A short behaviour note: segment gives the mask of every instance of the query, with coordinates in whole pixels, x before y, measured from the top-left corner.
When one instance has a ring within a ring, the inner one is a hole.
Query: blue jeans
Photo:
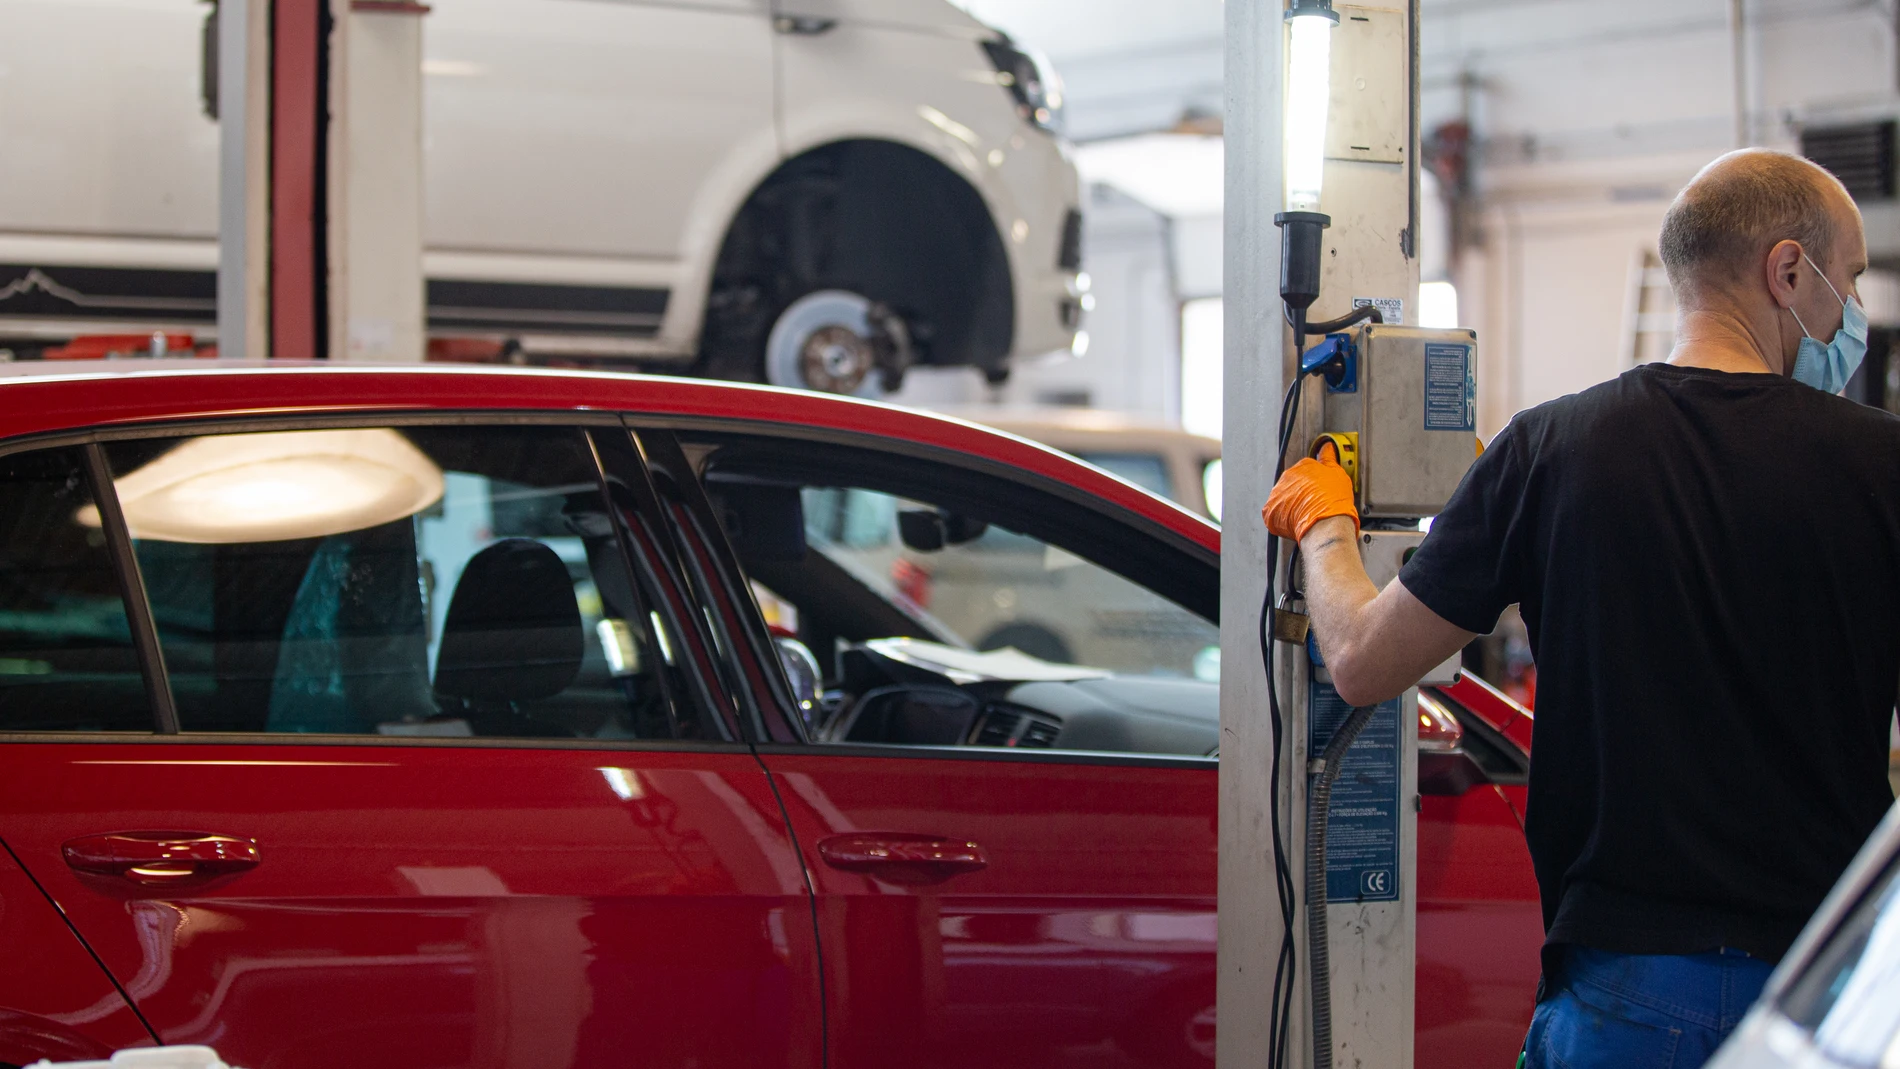
[[[1710,1057],[1762,991],[1773,966],[1737,950],[1727,949],[1685,956],[1617,954],[1569,944],[1564,950],[1562,965],[1533,1016],[1521,1065],[1528,1069],[1695,1069]]]

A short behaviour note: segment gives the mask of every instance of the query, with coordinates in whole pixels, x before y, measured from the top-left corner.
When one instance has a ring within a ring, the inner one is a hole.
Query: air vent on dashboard
[[[1018,746],[1030,748],[1052,748],[1060,732],[1060,726],[1054,723],[1034,719],[1030,719],[1023,729]]]
[[[1015,714],[999,709],[991,708],[983,717],[972,738],[972,745],[997,747],[1011,745],[1022,718]]]
[[[971,745],[1012,748],[1052,748],[1062,727],[1058,722],[996,705],[988,705],[971,736]]]

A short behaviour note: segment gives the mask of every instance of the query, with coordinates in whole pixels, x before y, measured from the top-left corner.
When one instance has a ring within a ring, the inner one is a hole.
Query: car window
[[[1888,869],[1831,937],[1811,964],[1791,986],[1783,1007],[1791,1019],[1813,1032],[1815,1045],[1833,1065],[1874,1067],[1890,1065],[1900,1043],[1900,943],[1900,860],[1889,860]]]
[[[1159,454],[1136,452],[1083,452],[1077,454],[1081,459],[1162,497],[1175,500],[1176,496],[1165,458]]]
[[[1222,462],[1221,458],[1215,458],[1206,462],[1202,470],[1203,490],[1207,513],[1216,523],[1221,521],[1224,488]]]
[[[548,427],[423,427],[283,431],[122,442],[107,446],[113,478],[147,591],[182,730],[454,737],[641,738],[706,737],[708,723],[682,705],[673,626],[633,580],[582,431]]]
[[[96,516],[81,447],[18,452],[0,458],[0,731],[150,731],[153,722],[121,592],[101,526],[84,519]]]
[[[1215,565],[1174,558],[1115,518],[987,477],[885,457],[808,454],[803,460],[735,444],[707,459],[707,480],[758,601],[777,634],[794,634],[818,663],[824,692],[808,725],[819,741],[978,746],[1203,755],[1217,742],[1219,647],[1211,607],[1191,609],[1155,588],[1160,578],[1217,585]],[[1109,564],[1103,548],[1117,540],[1122,553]]]
[[[965,518],[926,502],[856,487],[803,487],[802,493],[808,546],[920,619],[927,619],[953,643],[978,651],[1014,650],[1052,664],[1077,665],[1129,675],[1217,679],[1217,661],[1207,655],[1218,644],[1218,629],[1142,586],[1057,545],[989,522],[961,533],[954,526]],[[951,529],[906,541],[906,526]]]

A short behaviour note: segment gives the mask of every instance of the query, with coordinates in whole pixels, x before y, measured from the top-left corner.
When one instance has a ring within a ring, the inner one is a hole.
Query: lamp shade
[[[192,439],[116,480],[115,487],[130,535],[140,539],[199,544],[262,542],[326,536],[374,526],[411,516],[437,502],[445,490],[442,470],[399,433],[386,429],[351,429],[225,435]],[[95,528],[102,523],[96,506],[86,506],[75,519]]]

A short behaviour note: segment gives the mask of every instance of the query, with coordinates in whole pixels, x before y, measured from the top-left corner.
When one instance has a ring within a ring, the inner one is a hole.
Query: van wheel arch
[[[1004,243],[978,190],[952,169],[920,150],[894,142],[862,139],[831,142],[785,161],[756,187],[729,225],[714,266],[694,375],[753,381],[765,379],[767,341],[780,316],[803,296],[826,290],[853,293],[896,312],[905,324],[916,365],[972,365],[994,380],[1004,376],[1014,331],[1014,295]]]

